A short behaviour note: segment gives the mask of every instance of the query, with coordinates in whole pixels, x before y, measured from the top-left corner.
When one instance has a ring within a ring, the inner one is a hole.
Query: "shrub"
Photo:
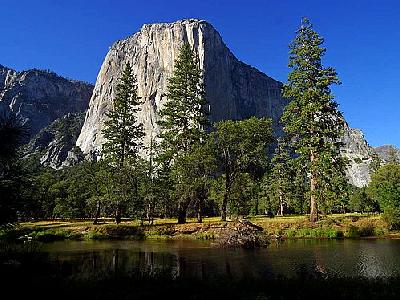
[[[383,216],[384,220],[388,223],[390,229],[395,229],[400,228],[400,164],[389,164],[382,167],[372,175],[370,184],[368,188],[368,192],[373,198],[377,200],[380,206],[383,210]]]
[[[356,238],[360,236],[359,231],[357,227],[353,225],[349,225],[345,233],[345,236],[349,238]]]
[[[400,229],[400,208],[388,207],[384,210],[383,216],[383,220],[389,225],[390,229]]]

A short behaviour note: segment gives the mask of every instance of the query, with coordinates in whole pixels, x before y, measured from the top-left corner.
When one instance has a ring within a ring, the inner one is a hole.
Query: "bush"
[[[368,193],[376,200],[377,200],[384,214],[383,215],[384,220],[388,223],[390,229],[395,229],[400,228],[400,164],[389,164],[382,167],[372,175],[371,182],[368,188]]]
[[[360,235],[359,231],[357,227],[353,225],[349,225],[349,226],[346,231],[345,234],[346,237],[351,238],[356,238],[360,237]]]
[[[383,215],[383,220],[388,224],[390,229],[400,229],[400,208],[397,208],[389,207],[385,209]]]

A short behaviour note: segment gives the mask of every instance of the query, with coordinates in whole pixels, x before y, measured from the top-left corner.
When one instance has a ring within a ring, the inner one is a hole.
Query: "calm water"
[[[381,277],[400,276],[400,240],[325,240],[321,241],[305,240],[293,240],[271,245],[267,248],[255,250],[229,249],[220,249],[212,247],[208,243],[192,241],[67,241],[44,244],[40,251],[48,253],[51,261],[57,264],[61,269],[72,277],[82,278],[96,276],[103,274],[144,272],[150,274],[162,271],[174,276],[193,277],[205,279],[220,275],[236,277],[264,278],[279,275],[290,277],[298,275],[304,272],[317,272],[323,275]]]

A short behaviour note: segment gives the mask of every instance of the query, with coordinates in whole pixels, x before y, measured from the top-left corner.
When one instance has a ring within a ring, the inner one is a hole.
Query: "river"
[[[165,272],[174,277],[195,278],[206,279],[215,276],[230,276],[234,278],[265,278],[277,276],[294,277],[309,272],[325,276],[349,277],[361,276],[370,278],[400,276],[400,240],[288,240],[277,243],[273,243],[267,248],[253,250],[216,248],[207,242],[182,240],[180,241],[63,241],[43,244],[39,251],[48,254],[49,259],[70,276],[76,278],[88,278],[112,273],[127,274],[138,272],[149,274],[157,274],[161,272]]]

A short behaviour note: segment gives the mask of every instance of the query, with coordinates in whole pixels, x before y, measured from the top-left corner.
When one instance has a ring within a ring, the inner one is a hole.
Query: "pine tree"
[[[140,102],[137,93],[136,80],[129,62],[128,62],[116,87],[116,95],[113,104],[113,109],[106,115],[108,119],[105,123],[102,132],[106,140],[103,145],[102,152],[105,157],[110,159],[121,167],[128,159],[137,159],[139,149],[142,145],[142,140],[144,136],[143,125],[137,121],[137,114],[141,108],[139,108]]]
[[[161,133],[159,136],[161,139],[161,153],[158,159],[160,163],[166,166],[173,163],[179,156],[188,154],[192,145],[202,142],[205,137],[205,127],[208,123],[208,117],[205,109],[207,103],[205,99],[205,95],[203,83],[203,75],[196,55],[187,42],[181,47],[179,55],[175,62],[173,76],[169,79],[166,94],[168,101],[160,111],[161,120],[159,122],[161,129]],[[191,199],[181,197],[178,201],[178,223],[186,223],[186,212]],[[179,176],[175,176],[175,187],[182,183]]]
[[[208,117],[205,109],[206,104],[202,72],[200,68],[196,54],[191,49],[189,44],[185,43],[181,48],[178,58],[175,62],[173,76],[169,79],[166,94],[168,101],[160,111],[161,120],[158,122],[162,129],[160,136],[162,139],[161,147],[164,153],[171,158],[175,157],[183,152],[187,151],[190,145],[201,140],[205,133],[204,128],[208,123]]]
[[[331,84],[340,84],[336,71],[330,67],[323,67],[321,59],[327,50],[322,47],[324,40],[313,29],[312,25],[308,19],[304,18],[294,40],[290,46],[289,68],[292,69],[288,77],[288,83],[284,85],[283,96],[291,100],[284,112],[282,119],[285,131],[289,137],[293,148],[306,164],[307,170],[310,175],[310,221],[315,222],[318,218],[317,202],[323,197],[322,190],[330,187],[334,174],[344,173],[345,163],[340,156],[339,149],[340,145],[339,138],[343,135],[344,120],[338,109],[338,105],[335,101],[330,89]]]
[[[121,221],[121,201],[126,202],[132,189],[129,185],[136,182],[132,175],[132,170],[138,159],[138,154],[144,136],[143,125],[137,121],[137,114],[140,109],[139,107],[140,103],[137,93],[136,81],[131,67],[128,62],[116,87],[116,95],[113,102],[113,109],[107,115],[108,120],[105,123],[102,132],[106,140],[102,148],[102,152],[104,157],[114,169],[114,175],[117,179],[116,188],[119,195],[116,201],[115,222],[118,223]],[[133,187],[133,191],[137,190],[137,187]]]

